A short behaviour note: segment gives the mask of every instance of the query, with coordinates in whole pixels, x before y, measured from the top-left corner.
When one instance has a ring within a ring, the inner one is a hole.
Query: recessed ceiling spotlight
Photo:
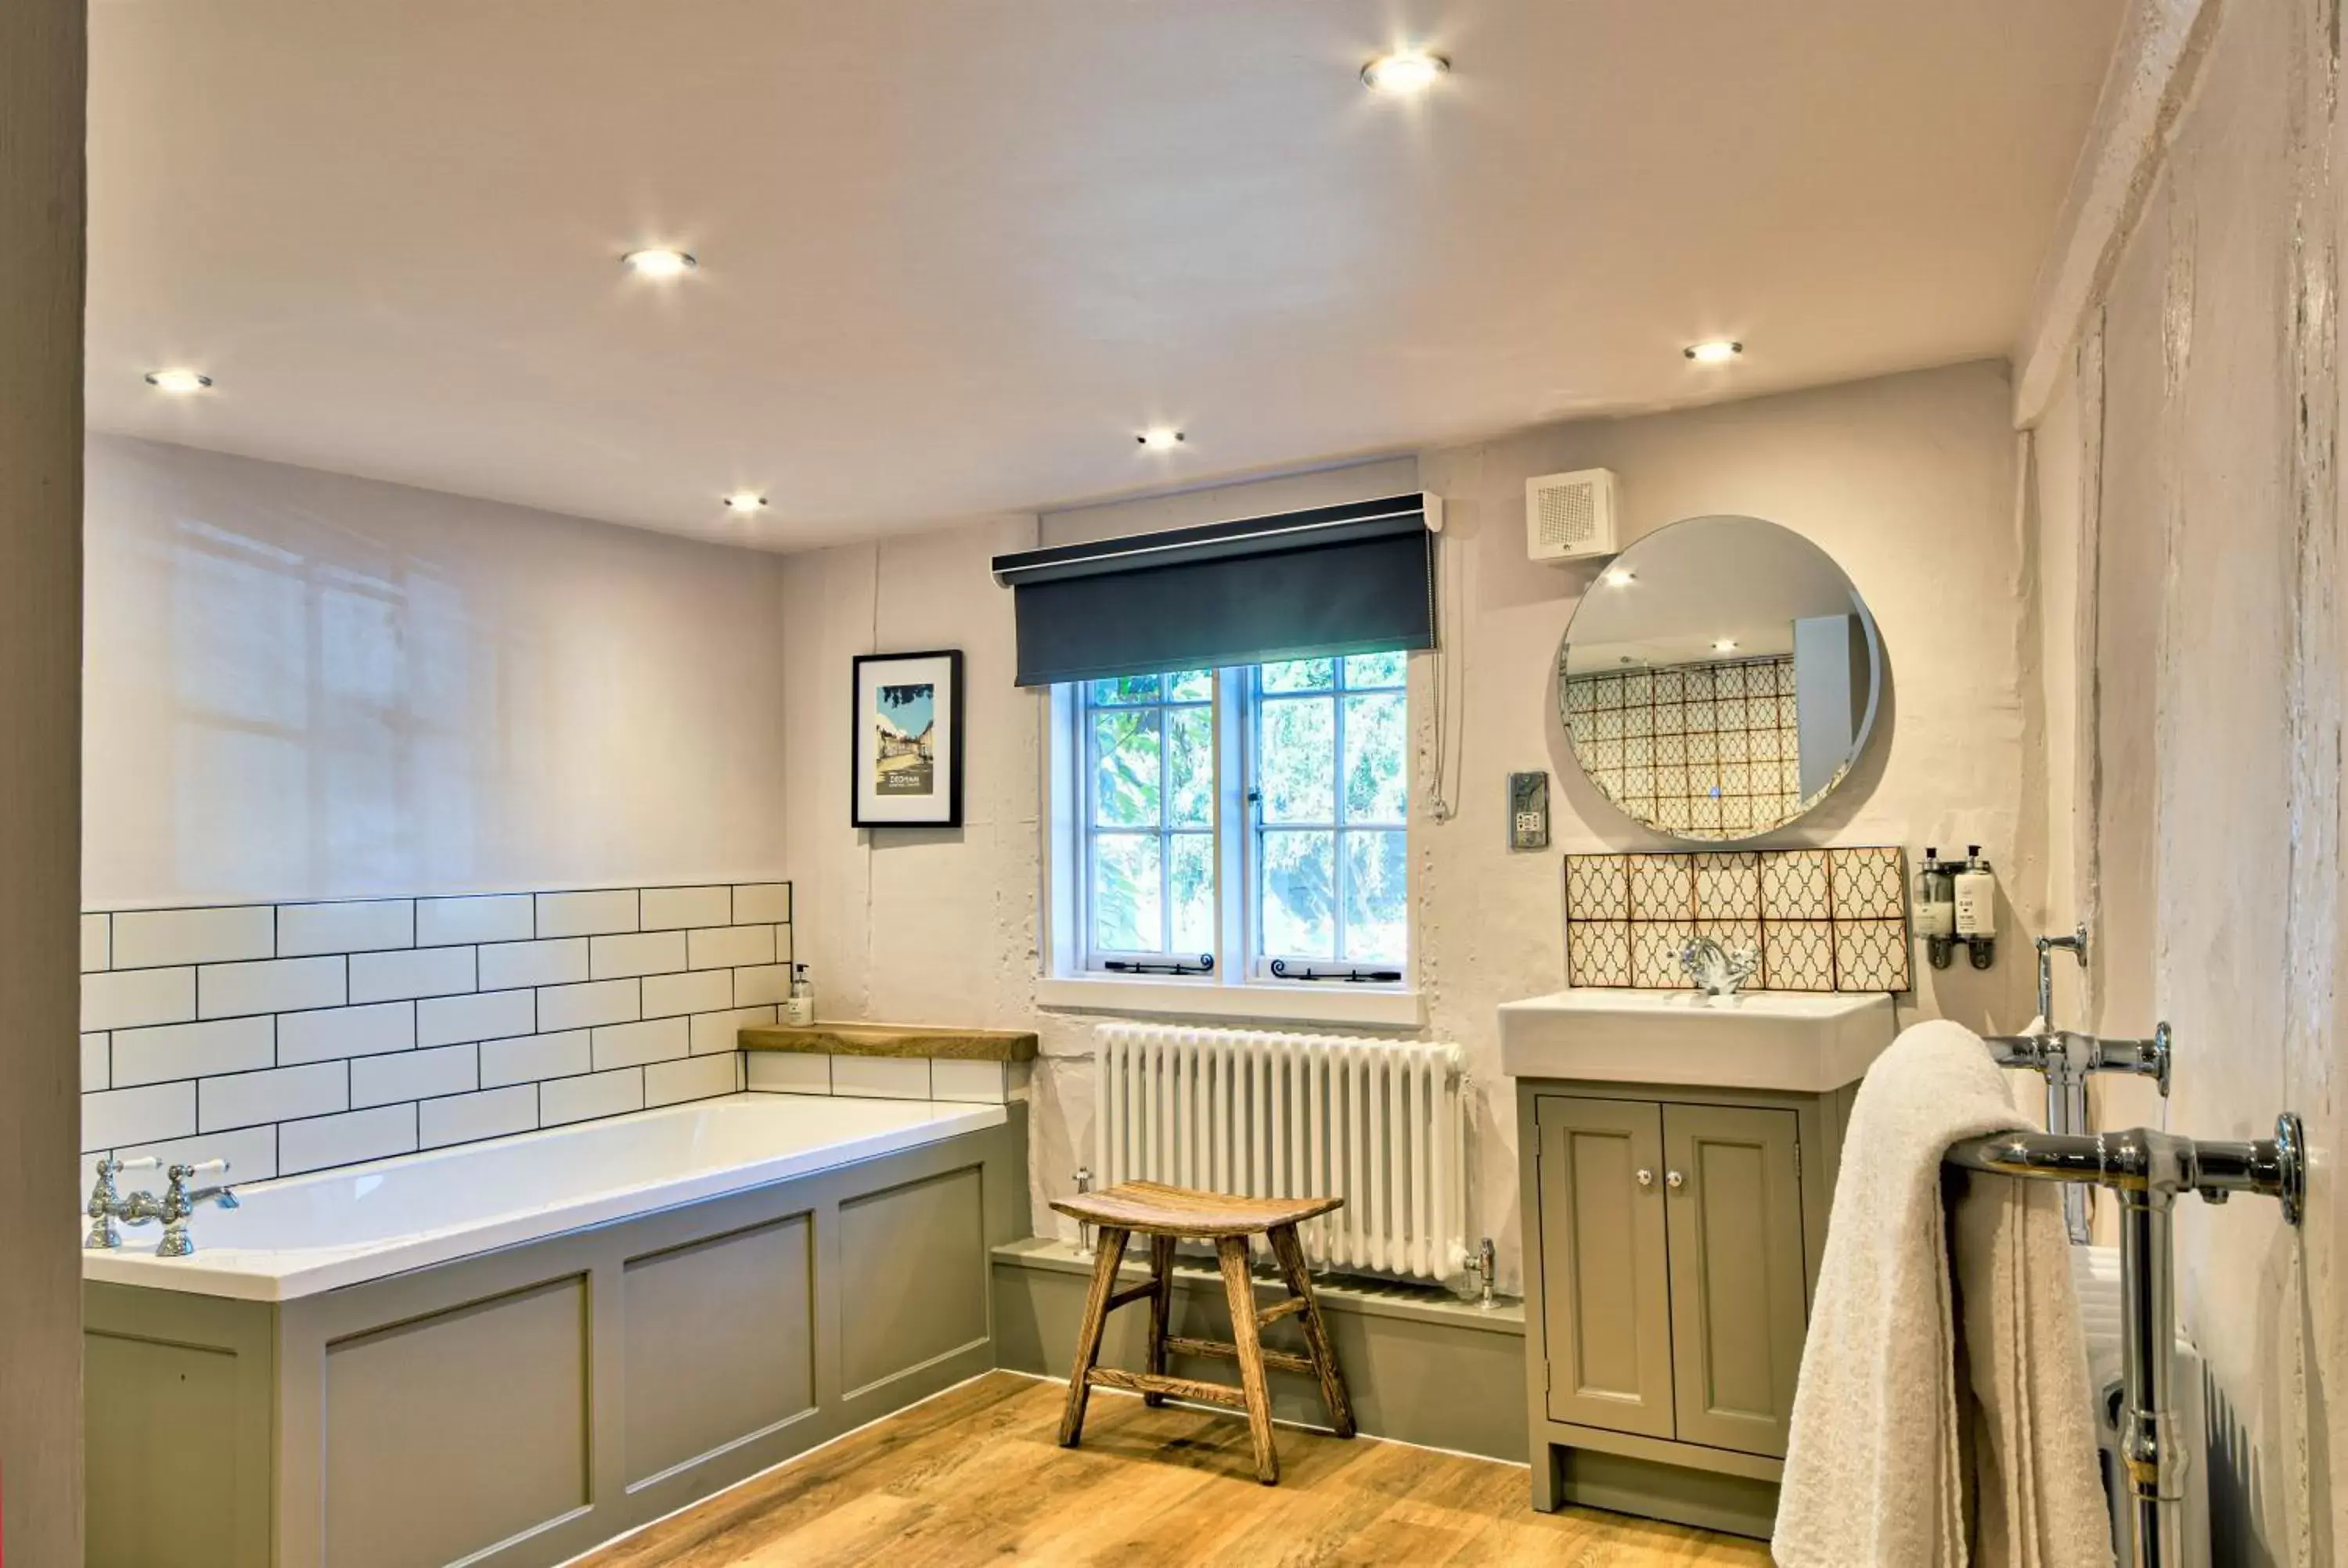
[[[1610,569],[1603,574],[1603,580],[1610,586],[1620,588],[1629,586],[1636,581],[1636,574],[1631,570],[1617,568]]]
[[[697,259],[689,252],[671,248],[647,248],[628,252],[622,258],[623,264],[640,276],[664,279],[681,276],[697,268]]]
[[[767,506],[767,499],[764,496],[750,492],[738,492],[723,497],[723,505],[729,510],[745,513],[754,512]]]
[[[1136,437],[1138,444],[1148,450],[1158,452],[1171,452],[1185,442],[1185,432],[1164,426],[1155,426],[1139,433]]]
[[[1725,364],[1737,358],[1743,352],[1743,343],[1730,340],[1710,340],[1692,344],[1684,349],[1684,357],[1698,364]]]
[[[1426,91],[1450,70],[1450,63],[1445,56],[1423,50],[1406,48],[1376,56],[1365,65],[1360,75],[1364,83],[1374,91],[1391,96],[1408,97]]]
[[[210,375],[187,368],[163,368],[146,373],[144,379],[149,384],[164,392],[181,395],[196,393],[210,388],[213,384]]]
[[[1712,647],[1715,651],[1726,652],[1735,651],[1738,645],[1735,640],[1724,638],[1715,640],[1712,643]]]

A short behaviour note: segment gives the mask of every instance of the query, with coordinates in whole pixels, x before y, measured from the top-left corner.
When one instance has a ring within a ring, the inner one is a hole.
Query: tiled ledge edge
[[[988,1062],[1027,1062],[1038,1054],[1038,1038],[1035,1032],[909,1025],[851,1023],[819,1023],[806,1026],[745,1027],[738,1033],[742,1050],[890,1058],[920,1058]]]

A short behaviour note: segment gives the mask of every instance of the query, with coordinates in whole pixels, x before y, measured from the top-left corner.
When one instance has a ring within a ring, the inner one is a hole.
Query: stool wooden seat
[[[1052,1203],[1055,1210],[1099,1227],[1096,1266],[1082,1320],[1058,1441],[1071,1447],[1079,1441],[1090,1388],[1099,1386],[1141,1392],[1147,1404],[1160,1405],[1168,1395],[1241,1409],[1249,1419],[1257,1477],[1265,1485],[1276,1484],[1280,1473],[1270,1414],[1267,1368],[1313,1375],[1338,1437],[1351,1438],[1356,1430],[1344,1382],[1311,1283],[1295,1226],[1343,1206],[1343,1198],[1257,1198],[1135,1181]],[[1183,1237],[1209,1241],[1215,1246],[1233,1323],[1231,1342],[1169,1336],[1175,1245]],[[1151,1303],[1146,1372],[1136,1373],[1096,1365],[1109,1312],[1142,1299]],[[1263,1235],[1289,1292],[1288,1299],[1259,1312],[1255,1305],[1247,1237]],[[1164,1369],[1169,1354],[1231,1358],[1239,1362],[1241,1388],[1170,1376]],[[1116,1285],[1128,1240],[1135,1233],[1150,1236],[1150,1278],[1121,1291]],[[1298,1317],[1307,1349],[1303,1356],[1262,1348],[1261,1329],[1292,1314]]]

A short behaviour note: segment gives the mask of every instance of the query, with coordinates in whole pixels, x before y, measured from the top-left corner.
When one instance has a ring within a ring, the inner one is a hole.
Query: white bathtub
[[[84,1253],[84,1278],[260,1301],[286,1301],[449,1260],[882,1155],[1005,1122],[1003,1106],[750,1093],[697,1102],[239,1187],[236,1211],[204,1206],[191,1223],[197,1253],[180,1260],[155,1256],[160,1226],[125,1227],[121,1250]]]

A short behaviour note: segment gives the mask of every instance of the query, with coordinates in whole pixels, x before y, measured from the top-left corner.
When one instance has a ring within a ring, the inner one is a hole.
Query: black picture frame
[[[860,829],[959,827],[963,824],[963,654],[958,648],[854,656],[851,666],[850,726],[851,825]],[[925,685],[932,687],[928,753],[918,751],[922,736],[896,735],[918,749],[894,755],[926,757],[896,769],[882,769],[882,738],[876,702],[882,687],[907,689]],[[878,787],[883,780],[919,772],[926,765],[930,788],[889,795]],[[889,681],[892,666],[907,679]],[[942,792],[934,786],[941,774],[945,784]],[[942,712],[946,722],[941,729],[935,717]],[[940,682],[947,688],[942,694],[933,690]]]

